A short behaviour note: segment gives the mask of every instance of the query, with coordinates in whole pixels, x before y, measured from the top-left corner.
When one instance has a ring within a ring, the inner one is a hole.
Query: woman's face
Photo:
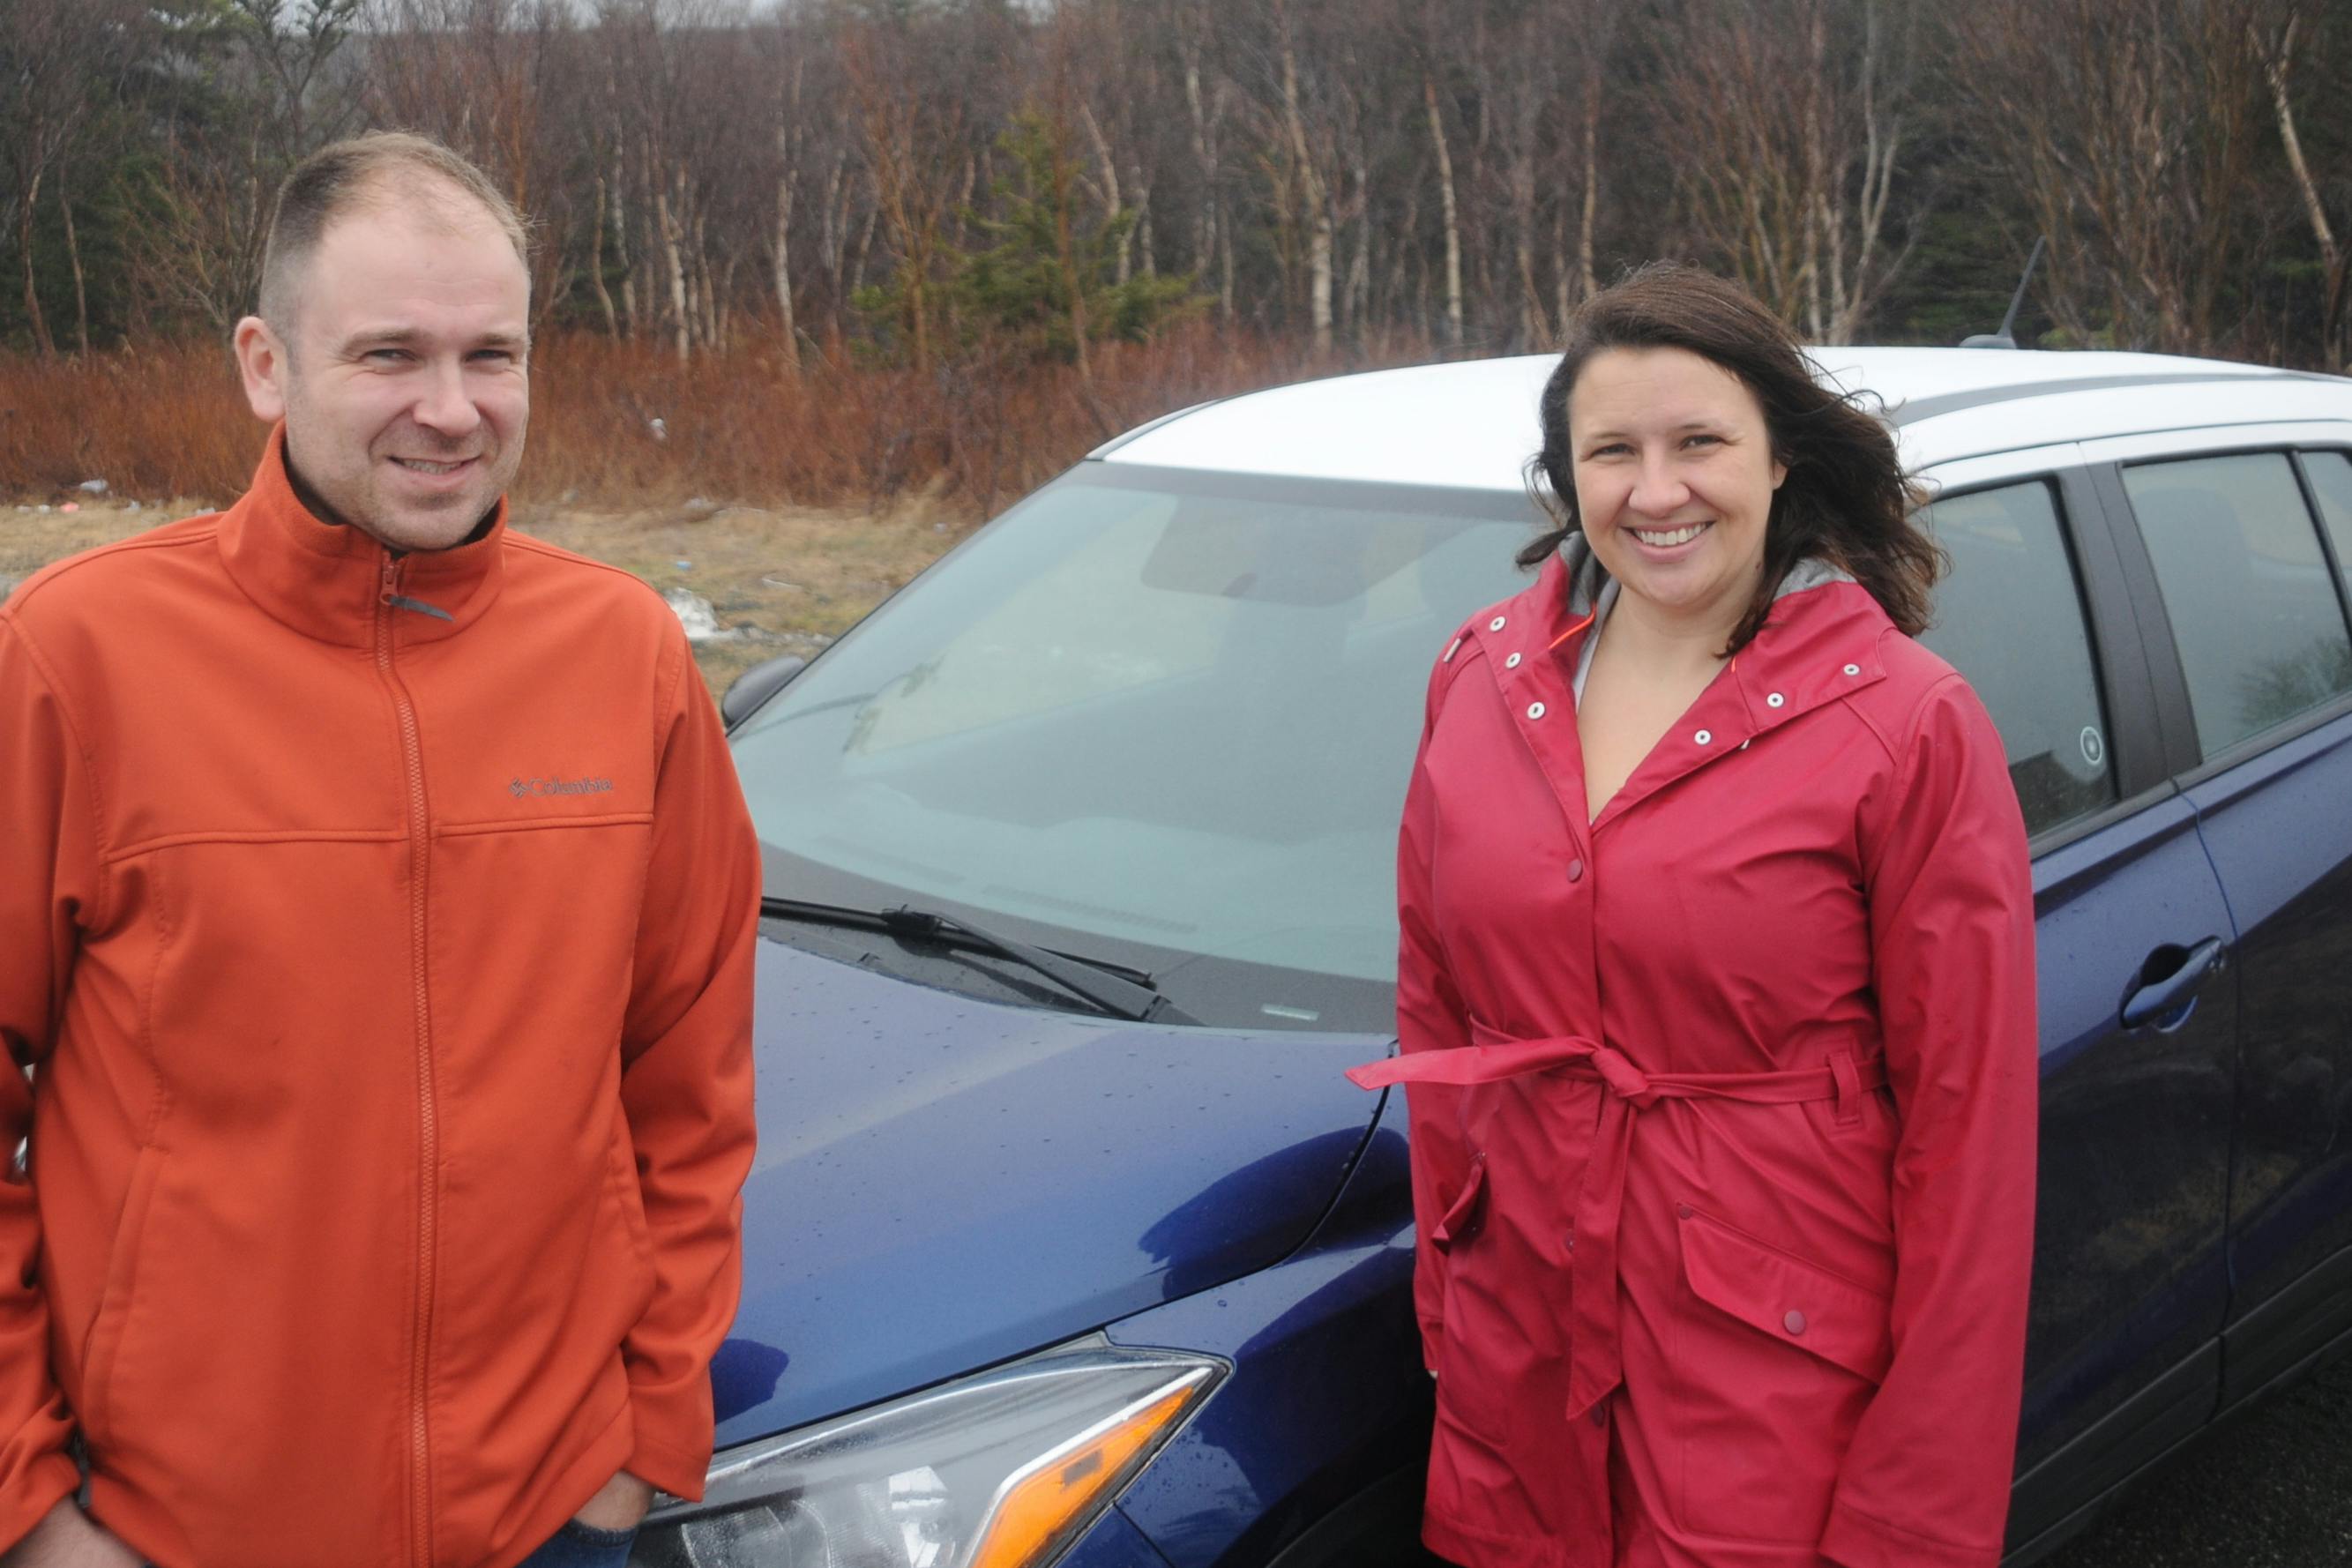
[[[1583,531],[1602,564],[1628,593],[1672,619],[1730,631],[1752,595],[1761,566],[1771,501],[1787,471],[1774,458],[1763,410],[1744,384],[1729,372],[1698,354],[1676,348],[1602,350],[1587,362],[1570,392],[1569,429],[1577,504]]]

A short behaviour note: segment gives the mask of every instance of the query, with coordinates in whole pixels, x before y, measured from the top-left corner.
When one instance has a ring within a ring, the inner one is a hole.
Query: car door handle
[[[2141,968],[2138,985],[2125,997],[2120,1017],[2125,1027],[2138,1027],[2153,1023],[2181,1008],[2220,963],[2225,946],[2221,937],[2209,937],[2188,950],[2170,943],[2154,950]]]

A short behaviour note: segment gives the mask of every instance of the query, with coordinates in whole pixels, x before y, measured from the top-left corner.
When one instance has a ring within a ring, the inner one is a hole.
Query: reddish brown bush
[[[536,350],[530,447],[516,486],[520,499],[610,509],[705,497],[774,504],[832,505],[877,501],[909,490],[934,489],[957,509],[982,514],[1076,459],[1109,435],[1189,403],[1307,376],[1428,357],[1427,344],[1403,341],[1353,356],[1319,358],[1300,345],[1223,334],[1199,324],[1147,345],[1106,345],[1094,353],[1091,384],[1068,366],[980,363],[941,366],[926,373],[853,363],[845,351],[810,357],[796,375],[762,342],[680,363],[664,347],[583,333],[561,335]],[[244,488],[261,443],[224,347],[191,342],[70,360],[0,359],[0,497],[48,500],[89,479],[105,479],[117,495],[227,500]]]

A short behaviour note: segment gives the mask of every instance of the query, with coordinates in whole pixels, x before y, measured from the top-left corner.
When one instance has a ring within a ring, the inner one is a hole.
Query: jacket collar
[[[501,497],[489,528],[478,538],[445,551],[411,552],[398,557],[358,527],[322,522],[299,499],[286,472],[283,422],[274,428],[250,489],[220,520],[217,538],[227,573],[244,593],[274,618],[304,636],[344,647],[373,647],[380,621],[398,646],[436,641],[462,631],[487,612],[502,587],[508,504]]]
[[[1792,569],[1781,584],[1767,624],[1717,677],[1591,824],[1593,831],[1690,772],[1737,754],[1758,738],[1885,678],[1881,638],[1893,626],[1876,602],[1850,575],[1822,562],[1809,560]],[[1578,840],[1586,838],[1580,749],[1576,744],[1571,680],[1604,576],[1580,536],[1571,535],[1525,591],[1473,621],[1465,637],[1475,638],[1519,730],[1553,781]]]

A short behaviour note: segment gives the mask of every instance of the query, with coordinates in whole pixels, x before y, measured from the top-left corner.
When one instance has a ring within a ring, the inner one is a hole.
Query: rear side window
[[[2124,469],[2124,482],[2149,553],[2185,673],[2200,750],[2208,758],[2352,689],[2352,640],[2308,510],[2285,455],[2265,453],[2141,465]]]
[[[2038,834],[2115,802],[2117,792],[2081,595],[2051,485],[2040,480],[1950,497],[1927,509],[1927,525],[1949,554],[1951,572],[1937,589],[1935,626],[1920,639],[1960,671],[1984,702],[2000,733],[2029,834]]]
[[[2348,596],[2352,596],[2352,456],[2340,451],[2308,451],[2303,454],[2305,468],[2333,549],[2338,571],[2343,576]]]

